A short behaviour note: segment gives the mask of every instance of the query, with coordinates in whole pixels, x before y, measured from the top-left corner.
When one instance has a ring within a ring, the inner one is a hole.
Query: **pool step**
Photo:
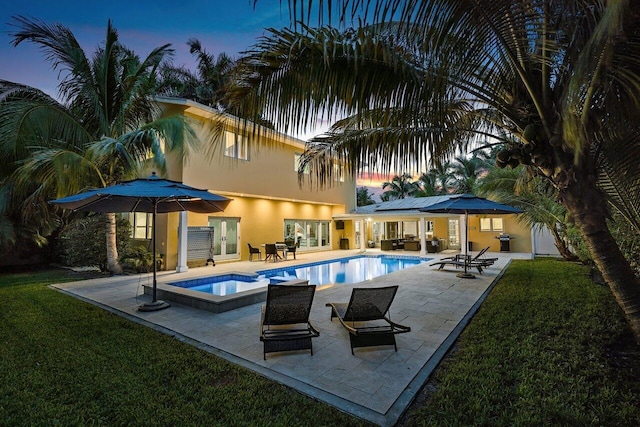
[[[277,284],[290,281],[292,280],[296,280],[296,276],[273,276],[268,278],[270,279],[270,284]]]

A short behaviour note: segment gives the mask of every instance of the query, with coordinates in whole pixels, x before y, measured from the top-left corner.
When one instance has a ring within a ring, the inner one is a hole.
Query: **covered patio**
[[[313,340],[314,356],[308,352],[274,353],[263,360],[262,344],[259,340],[260,303],[217,314],[175,304],[167,310],[149,313],[137,311],[138,304],[150,298],[142,293],[140,283],[151,279],[147,276],[115,277],[54,285],[57,289],[147,326],[170,335],[297,390],[355,416],[383,426],[394,425],[478,308],[510,260],[514,258],[531,258],[529,253],[499,253],[499,261],[474,280],[456,278],[455,271],[440,271],[426,263],[357,284],[318,287],[312,306],[310,319],[321,335]],[[385,347],[358,349],[351,355],[348,334],[338,323],[330,321],[330,309],[324,305],[328,302],[347,302],[353,287],[399,285],[399,289],[391,308],[391,319],[411,327],[411,332],[397,336],[398,351]],[[187,273],[165,272],[157,273],[159,283],[233,272],[252,272],[264,268],[264,263],[242,262],[220,263],[214,267],[192,268]],[[361,251],[348,250],[308,254],[284,262],[294,265],[355,255]],[[380,254],[379,250],[367,249],[366,254]],[[434,254],[436,259],[448,254]]]

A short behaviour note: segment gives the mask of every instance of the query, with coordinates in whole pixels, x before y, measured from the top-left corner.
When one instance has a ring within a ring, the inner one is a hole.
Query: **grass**
[[[223,425],[227,426],[364,425],[360,421],[294,391],[191,346],[48,288],[46,284],[77,279],[59,270],[0,276],[0,425]],[[554,260],[514,261],[459,340],[400,424],[433,426],[478,425],[505,426],[530,425],[640,425],[640,363],[636,357],[633,364],[614,365],[614,346],[628,332],[623,318],[608,289],[591,281],[588,268]]]
[[[194,347],[48,288],[47,284],[75,280],[65,271],[45,271],[0,277],[0,425],[177,425],[272,426],[317,425],[338,426],[359,425],[363,423],[330,407]]]
[[[613,344],[629,336],[626,323],[608,288],[593,282],[586,267],[556,260],[545,259],[533,261],[514,261],[461,336],[453,353],[441,364],[429,386],[403,421],[403,425],[489,425],[493,426],[540,425],[581,425],[640,426],[640,362],[637,358],[632,365],[614,366],[610,357]]]

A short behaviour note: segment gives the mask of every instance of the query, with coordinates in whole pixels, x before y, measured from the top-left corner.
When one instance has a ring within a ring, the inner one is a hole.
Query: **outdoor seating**
[[[309,315],[316,287],[315,285],[293,285],[279,284],[277,285],[268,285],[266,304],[262,306],[262,310],[260,330],[261,332],[260,339],[263,343],[263,356],[266,361],[266,353],[300,350],[310,350],[313,356],[312,338],[319,337],[319,332],[309,323]]]
[[[337,317],[342,325],[349,333],[352,354],[354,354],[354,348],[385,345],[393,345],[397,352],[397,346],[395,338],[395,334],[410,332],[410,327],[401,325],[390,320],[388,311],[398,289],[398,285],[386,287],[376,288],[354,288],[349,303],[327,303],[326,307],[331,307],[331,320]]]
[[[481,275],[484,268],[491,266],[499,258],[483,258],[484,255],[490,247],[486,247],[473,257],[463,254],[458,254],[452,257],[443,258],[429,265],[432,266],[438,265],[440,271],[447,265],[451,265],[457,268],[464,268],[466,263],[467,268],[476,268]],[[466,256],[466,262],[464,261]]]
[[[396,240],[392,239],[388,240],[381,240],[380,245],[381,243],[381,250],[396,250],[397,246]]]
[[[247,243],[248,244],[249,252],[249,260],[252,261],[252,259],[253,255],[257,254],[260,261],[261,259],[261,252],[259,248],[252,247],[251,244]]]
[[[286,250],[287,254],[293,254],[294,260],[296,259],[296,251],[297,247],[294,243],[293,245],[287,245],[287,249]]]
[[[473,257],[470,255],[460,254],[454,255],[456,256],[443,258],[439,261],[449,260],[460,261],[464,261],[466,255],[467,260],[469,266],[474,263],[480,264],[484,264],[485,266],[489,266],[499,259],[497,258],[488,258],[484,257],[485,253],[490,249],[490,246],[484,248],[480,251]]]
[[[413,240],[408,240],[404,242],[404,250],[407,251],[419,251],[421,248],[421,244],[419,241]]]
[[[278,253],[276,244],[265,244],[265,262],[266,262],[270,259],[271,259],[275,262],[280,258],[281,258],[279,254]]]

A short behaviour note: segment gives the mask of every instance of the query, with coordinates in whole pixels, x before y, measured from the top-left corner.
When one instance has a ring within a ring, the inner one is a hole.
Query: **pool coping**
[[[216,313],[221,313],[242,307],[266,301],[267,291],[267,285],[229,295],[222,296],[194,290],[179,286],[174,286],[173,283],[178,283],[204,280],[205,278],[199,278],[175,281],[167,283],[156,284],[156,295],[157,299],[173,302],[190,307]],[[207,278],[229,276],[234,275],[255,278],[266,272],[276,272],[330,263],[325,260],[278,268],[259,270],[254,273],[235,271],[230,271],[205,277]],[[426,262],[433,259],[429,257],[410,255],[390,255],[386,254],[366,255],[360,254],[332,259],[330,262],[342,261],[364,257],[373,258],[419,259]],[[278,283],[290,285],[309,282],[303,279],[292,279],[286,281],[278,280]],[[145,295],[153,295],[153,286],[144,284],[143,289]]]

